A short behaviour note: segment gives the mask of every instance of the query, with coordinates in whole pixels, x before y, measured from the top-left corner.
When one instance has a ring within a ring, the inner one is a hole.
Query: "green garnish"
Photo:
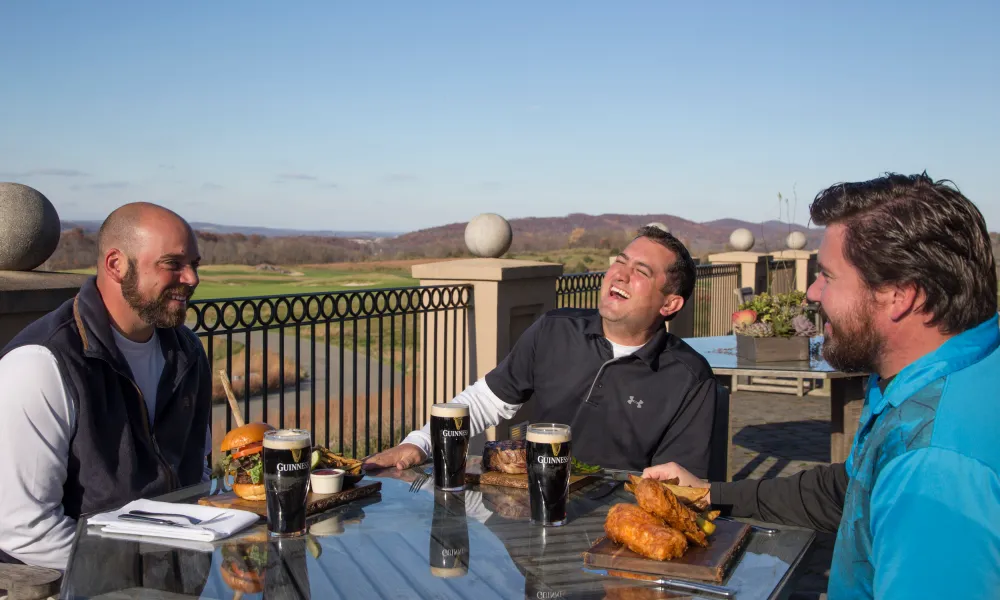
[[[572,470],[572,474],[583,475],[597,473],[603,468],[598,465],[591,465],[578,461],[574,456],[571,460]]]

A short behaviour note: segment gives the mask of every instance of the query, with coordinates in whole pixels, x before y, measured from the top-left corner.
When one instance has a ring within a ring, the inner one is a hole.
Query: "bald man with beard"
[[[209,362],[199,339],[184,324],[188,302],[198,284],[199,251],[193,230],[182,217],[156,204],[136,203],[117,208],[100,227],[97,271],[71,300],[22,330],[0,354],[0,562],[21,563],[64,569],[79,515],[115,508],[135,499],[158,495],[208,478],[207,456],[210,451],[211,375]]]

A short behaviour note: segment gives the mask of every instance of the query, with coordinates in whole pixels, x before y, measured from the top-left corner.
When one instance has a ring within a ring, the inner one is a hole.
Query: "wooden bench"
[[[0,564],[0,598],[6,593],[8,600],[41,600],[58,595],[62,576],[60,571],[48,568],[24,565]]]

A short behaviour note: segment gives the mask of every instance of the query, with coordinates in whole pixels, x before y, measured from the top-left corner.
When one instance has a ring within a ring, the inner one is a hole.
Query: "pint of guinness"
[[[469,405],[458,403],[432,404],[430,420],[430,430],[432,442],[434,483],[436,489],[447,491],[456,491],[464,489],[467,458],[470,441]]]
[[[310,485],[311,436],[309,431],[300,429],[284,429],[265,432],[263,443],[263,459],[265,492],[268,520],[268,530],[271,535],[282,537],[306,534],[306,503]]]
[[[526,435],[528,482],[532,523],[547,526],[559,526],[565,524],[567,513],[566,509],[571,471],[571,431],[568,425],[549,423],[529,424]]]

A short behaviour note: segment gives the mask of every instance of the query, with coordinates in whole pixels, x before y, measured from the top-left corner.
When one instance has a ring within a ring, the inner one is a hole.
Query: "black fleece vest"
[[[1,356],[22,345],[42,345],[53,353],[76,413],[68,457],[68,473],[63,492],[64,513],[72,518],[121,506],[135,499],[147,498],[200,482],[203,474],[204,445],[211,412],[211,376],[209,362],[199,339],[186,327],[156,330],[166,363],[158,386],[154,427],[150,426],[145,402],[127,363],[114,341],[110,320],[93,277],[82,286],[77,296],[25,328],[3,349]]]

